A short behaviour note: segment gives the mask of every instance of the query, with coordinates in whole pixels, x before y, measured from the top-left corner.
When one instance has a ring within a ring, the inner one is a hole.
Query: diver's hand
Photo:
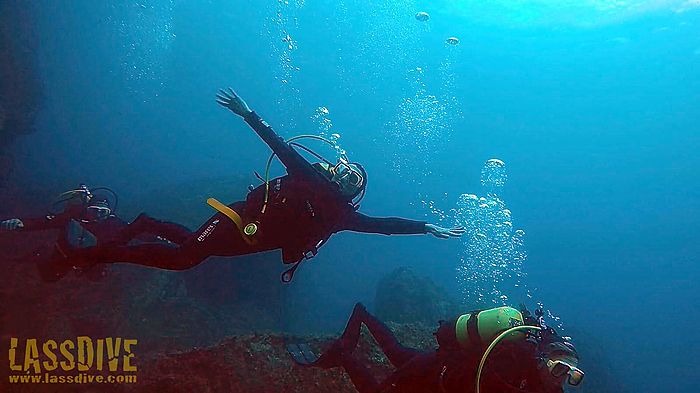
[[[426,224],[426,232],[438,238],[446,239],[452,237],[461,237],[465,230],[464,228],[460,227],[454,227],[449,229],[440,227],[432,224]]]
[[[238,96],[231,88],[227,88],[228,92],[221,88],[216,95],[216,102],[220,105],[230,110],[234,113],[242,117],[252,112],[252,111],[243,99]]]
[[[19,219],[18,218],[14,218],[12,219],[5,220],[1,222],[0,223],[0,229],[4,230],[11,231],[24,227],[24,223]]]

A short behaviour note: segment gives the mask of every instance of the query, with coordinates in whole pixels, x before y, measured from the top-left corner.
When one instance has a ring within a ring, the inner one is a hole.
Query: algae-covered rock
[[[445,290],[426,277],[421,277],[409,268],[402,267],[391,272],[380,281],[378,285],[375,300],[375,307],[377,316],[384,321],[391,321],[401,323],[420,323],[430,326],[435,325],[438,320],[450,318],[457,314],[457,306],[449,297]]]
[[[317,392],[355,392],[354,388],[342,369],[326,370],[296,366],[286,352],[285,338],[278,335],[245,335],[227,339],[216,346],[174,354],[161,356],[143,366],[139,375],[139,384],[129,391],[138,392]],[[303,339],[320,352],[329,338],[309,337]]]
[[[356,392],[349,378],[342,368],[327,370],[316,368],[301,367],[293,363],[286,350],[286,342],[306,342],[320,355],[336,336],[285,337],[278,334],[248,334],[226,339],[216,346],[168,355],[159,356],[146,362],[139,373],[139,385],[128,391],[145,392],[275,392],[303,393]],[[353,355],[362,361],[379,380],[386,377],[394,370],[367,330],[363,329],[361,339]],[[419,342],[424,344],[414,346],[418,349],[432,350],[434,341],[430,330],[415,325],[389,324],[391,328],[401,343]]]

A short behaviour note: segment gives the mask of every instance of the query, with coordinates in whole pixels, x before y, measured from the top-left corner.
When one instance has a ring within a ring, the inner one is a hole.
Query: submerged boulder
[[[402,323],[419,323],[430,326],[435,325],[438,320],[450,318],[457,313],[458,308],[455,302],[451,300],[446,291],[437,285],[430,278],[419,276],[411,268],[402,267],[393,271],[383,278],[378,285],[375,300],[375,308],[377,315],[381,320]]]

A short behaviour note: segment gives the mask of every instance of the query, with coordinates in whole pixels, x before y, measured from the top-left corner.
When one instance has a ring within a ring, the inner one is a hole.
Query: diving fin
[[[287,350],[290,355],[295,363],[302,366],[313,366],[319,358],[306,343],[300,343],[298,344],[287,344]]]
[[[68,227],[66,233],[66,240],[69,245],[73,248],[85,248],[92,247],[97,245],[97,239],[94,234],[87,230],[76,220],[73,219],[68,223]]]

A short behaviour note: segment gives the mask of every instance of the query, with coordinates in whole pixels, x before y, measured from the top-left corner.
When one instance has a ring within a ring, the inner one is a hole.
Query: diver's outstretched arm
[[[381,234],[389,235],[396,234],[427,234],[427,223],[423,221],[419,221],[401,218],[391,217],[384,218],[368,216],[359,212],[355,212],[347,216],[339,230],[348,230],[358,232]]]
[[[314,170],[310,163],[305,159],[297,151],[284,141],[284,139],[277,134],[268,123],[263,120],[257,113],[251,111],[243,117],[246,122],[274,152],[279,158],[282,163],[290,174],[302,174],[314,177],[319,177],[318,171]]]
[[[359,232],[382,234],[388,235],[399,234],[431,234],[436,237],[441,238],[459,237],[465,232],[464,228],[459,227],[449,228],[444,228],[421,221],[393,217],[387,218],[371,217],[358,212],[355,212],[347,217],[339,230],[347,230]]]
[[[49,214],[45,216],[36,218],[16,218],[5,220],[0,223],[0,229],[7,231],[15,231],[19,230],[24,231],[39,231],[60,228],[67,224],[73,216],[69,213],[62,213],[57,215]]]
[[[242,117],[246,122],[273,151],[279,158],[290,174],[304,174],[313,178],[318,178],[320,175],[303,156],[281,138],[258,114],[251,110],[247,103],[229,87],[228,91],[220,90],[216,97],[216,102],[220,105],[230,110],[234,113]]]
[[[0,230],[9,231],[17,230],[23,228],[24,224],[22,220],[18,218],[14,218],[10,219],[4,220],[0,222]]]
[[[452,237],[460,237],[467,231],[463,227],[459,227],[445,228],[432,224],[426,224],[426,228],[427,232],[434,236],[438,238],[445,239]]]

